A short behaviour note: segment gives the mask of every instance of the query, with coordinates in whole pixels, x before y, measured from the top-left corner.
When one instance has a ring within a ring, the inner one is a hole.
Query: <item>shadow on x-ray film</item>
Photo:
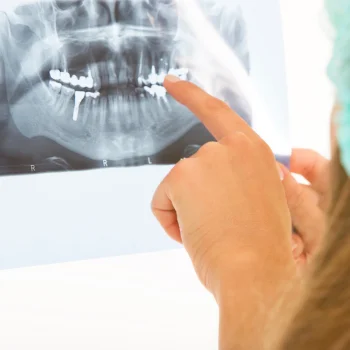
[[[123,0],[20,1],[1,2],[0,14],[0,174],[15,174],[54,171],[89,169],[116,166],[136,166],[150,164],[172,164],[191,154],[213,138],[191,113],[172,99],[162,85],[166,74],[173,74],[184,80],[192,81],[226,102],[251,125],[253,116],[250,100],[252,97],[249,84],[250,60],[247,27],[243,13],[237,1],[211,0]]]

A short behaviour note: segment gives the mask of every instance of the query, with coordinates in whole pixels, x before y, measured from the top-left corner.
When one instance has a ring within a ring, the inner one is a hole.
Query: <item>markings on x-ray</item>
[[[31,168],[31,172],[35,172],[36,171],[35,166],[36,165],[32,165],[30,166]]]
[[[103,165],[104,167],[108,167],[108,161],[107,160],[103,160]]]

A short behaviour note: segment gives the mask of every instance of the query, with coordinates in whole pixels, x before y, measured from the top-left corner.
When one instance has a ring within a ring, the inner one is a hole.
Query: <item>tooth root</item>
[[[85,98],[84,105],[81,107],[82,111],[79,121],[80,123],[81,121],[82,125],[87,126],[89,125],[91,117],[91,115],[93,112],[93,103],[95,102],[94,98],[90,96],[88,92],[85,94]]]
[[[112,84],[117,84],[118,82],[116,71],[116,69],[115,64],[111,61],[109,61],[107,66],[109,79],[109,83]]]
[[[167,98],[167,96],[165,96],[162,100],[166,107],[169,113],[170,111],[171,113],[172,109]]]
[[[171,112],[172,110],[172,109],[169,103],[167,96],[166,91],[165,92],[161,94],[161,95],[158,99],[158,105],[159,103],[164,110],[164,108],[168,111],[166,112]]]
[[[150,73],[151,75],[152,59],[152,52],[149,50],[144,49],[143,52],[142,57],[142,61],[140,64],[141,72],[140,76],[143,78],[144,84],[144,85],[148,84],[148,80]]]
[[[165,76],[167,73],[169,69],[169,65],[167,60],[163,57],[162,57],[160,61],[159,68],[159,74],[160,76],[164,76],[165,78]],[[164,78],[163,77],[163,81],[160,83],[164,82]]]
[[[155,98],[150,98],[147,105],[151,106],[146,109],[150,109],[149,110],[146,115],[149,115],[150,121],[152,125],[152,129],[156,128],[157,129],[159,121],[158,116],[159,118],[159,107],[157,102]]]
[[[138,75],[141,76],[142,74],[142,70],[144,58],[144,51],[142,50],[141,52],[139,64],[139,70]]]
[[[62,84],[59,96],[57,101],[57,105],[58,111],[60,115],[66,115],[67,107],[71,102],[71,100],[74,95],[74,90],[63,85]]]
[[[101,83],[101,79],[100,79],[98,67],[96,63],[94,63],[89,67],[88,76],[86,81],[87,85],[87,88],[91,88],[95,87],[97,90],[100,89]]]
[[[127,64],[126,60],[123,60],[118,73],[118,80],[119,84],[127,84],[129,76],[128,75],[128,62]]]
[[[49,84],[50,84],[50,86],[52,89],[53,90],[58,93],[61,91],[62,86],[63,85],[55,81],[53,81],[51,80]]]
[[[138,106],[138,102],[137,98],[136,93],[129,96],[129,101],[130,113],[134,130],[137,132],[139,130],[140,124],[140,116]]]
[[[99,76],[100,80],[100,84],[103,86],[106,86],[110,84],[110,78],[113,78],[109,76],[108,64],[105,62],[101,62],[97,64],[98,68]]]
[[[85,84],[86,82],[86,87],[91,89],[91,87],[92,89],[94,85],[94,81],[92,77],[91,72],[89,72],[88,77],[86,79]]]
[[[119,115],[122,120],[121,124],[120,122],[120,127],[123,132],[128,132],[130,127],[130,118],[128,114],[129,110],[128,109],[128,105],[126,102],[126,97],[124,93],[120,93],[118,97],[118,101]]]
[[[68,87],[62,85],[61,92],[61,94],[65,97],[67,101],[71,101],[70,100],[74,94],[75,92],[74,90]]]
[[[154,84],[156,84],[158,80],[158,76],[157,76],[155,67],[153,64],[152,67],[151,72],[148,79],[149,83],[153,85]]]
[[[100,97],[99,110],[99,124],[102,129],[104,127],[106,123],[107,105],[107,98],[105,97],[101,98]]]
[[[139,87],[143,86],[143,85],[145,82],[144,78],[140,76],[138,78],[138,85]]]
[[[106,117],[107,118],[106,122],[108,126],[110,131],[115,131],[121,129],[117,127],[120,125],[118,124],[121,118],[117,118],[119,112],[118,103],[117,97],[114,95],[109,95],[108,98],[108,102],[109,112]]]
[[[65,57],[66,56],[64,56],[61,61],[61,68],[66,72],[68,70],[68,66],[67,61]]]
[[[73,120],[76,121],[77,121],[79,112],[79,108],[81,103],[83,100],[85,96],[85,92],[81,91],[76,91],[75,94],[75,104],[73,114]]]

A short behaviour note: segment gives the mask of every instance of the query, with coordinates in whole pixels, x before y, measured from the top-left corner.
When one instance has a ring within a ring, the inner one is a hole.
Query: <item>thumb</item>
[[[290,211],[293,224],[303,240],[306,253],[312,253],[319,245],[324,228],[325,222],[324,214],[315,201],[315,194],[312,189],[299,184],[286,167],[281,164],[281,168],[284,174],[283,184],[288,205]]]

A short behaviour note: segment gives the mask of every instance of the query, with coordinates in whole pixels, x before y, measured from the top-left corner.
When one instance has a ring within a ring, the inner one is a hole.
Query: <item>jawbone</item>
[[[1,48],[4,64],[12,69],[6,70],[6,84],[11,116],[18,130],[26,137],[30,139],[40,136],[49,138],[69,150],[92,160],[120,160],[154,155],[178,140],[199,122],[187,109],[177,103],[165,92],[162,83],[166,74],[178,74],[181,79],[191,80],[209,90],[216,96],[225,100],[245,119],[250,123],[251,113],[249,102],[240,94],[238,85],[225,78],[225,74],[217,75],[215,58],[202,59],[208,53],[180,26],[181,20],[174,22],[174,7],[170,13],[168,24],[163,7],[162,20],[149,10],[148,17],[150,22],[146,26],[147,17],[144,12],[141,22],[134,18],[132,23],[127,22],[133,8],[140,12],[140,6],[148,1],[129,2],[129,8],[119,12],[118,23],[106,24],[86,31],[79,22],[79,27],[62,30],[62,17],[67,18],[67,9],[61,10],[38,2],[41,14],[45,10],[50,18],[54,12],[54,24],[33,24],[33,7],[30,21],[23,15],[13,13],[1,21],[3,38]],[[25,32],[27,36],[20,48],[13,34],[16,30],[21,42]],[[129,16],[120,16],[128,9]],[[93,14],[99,13],[94,6]]]

